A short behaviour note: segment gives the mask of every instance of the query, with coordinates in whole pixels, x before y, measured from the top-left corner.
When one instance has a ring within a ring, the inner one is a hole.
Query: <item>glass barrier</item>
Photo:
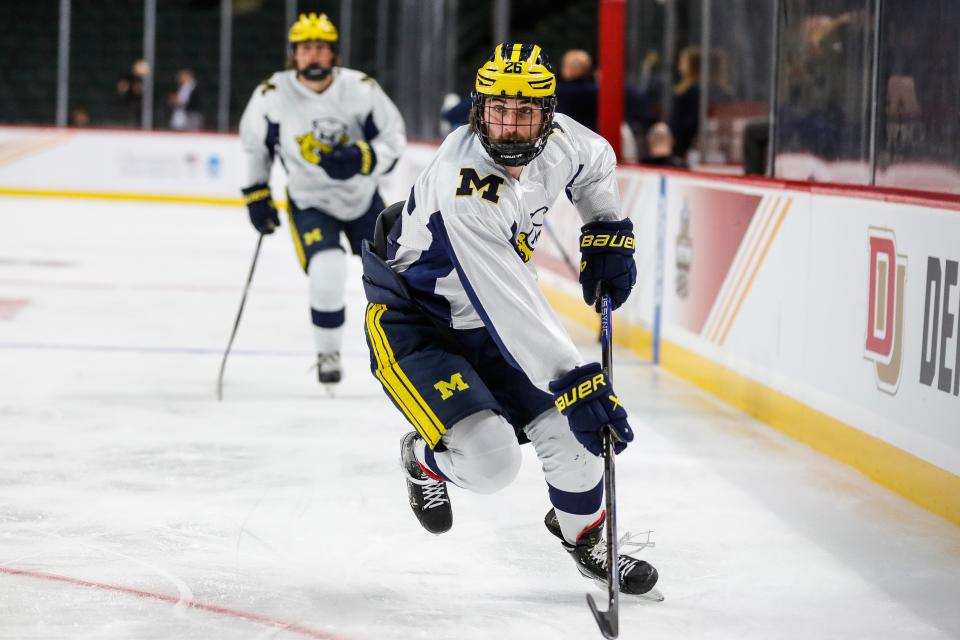
[[[153,116],[153,129],[196,130],[216,130],[220,61],[220,2],[197,2],[189,0],[159,0],[156,9],[156,29]]]
[[[699,133],[701,49],[703,30],[703,2],[663,2],[659,0],[630,0],[627,7],[625,79],[625,120],[632,135],[638,158],[642,160],[648,151],[647,138],[654,124],[665,121],[669,126],[674,140],[674,155],[682,157],[695,147]]]
[[[733,0],[724,3],[713,2],[710,13],[708,73],[710,77],[704,136],[698,145],[703,162],[714,164],[730,164],[739,166],[744,163],[743,151],[747,127],[759,127],[764,134],[769,126],[769,105],[773,44],[773,4]]]
[[[692,164],[735,173],[767,174],[769,157],[776,177],[960,193],[960,37],[960,1],[950,0],[626,0],[623,157],[641,160],[656,122],[670,125],[674,156],[684,156]],[[340,29],[341,64],[371,74],[400,108],[410,140],[435,140],[466,121],[475,70],[492,48],[494,31],[509,33],[509,38],[540,43],[562,80],[565,76],[564,53],[578,49],[593,57],[582,82],[591,86],[579,102],[588,105],[602,78],[596,77],[598,6],[594,0],[470,3],[459,0],[367,0],[345,4],[342,0],[231,0],[229,83],[221,86],[222,0],[115,0],[111,2],[71,1],[67,101],[58,107],[58,49],[60,0],[32,0],[28,2],[0,2],[0,23],[17,25],[0,40],[0,67],[0,123],[54,125],[60,116],[75,126],[142,127],[144,86],[152,86],[153,99],[146,110],[152,129],[235,130],[255,85],[288,63],[288,24],[301,12],[326,12]],[[144,6],[156,8],[153,69],[144,63]]]
[[[0,2],[0,24],[17,26],[5,29],[0,42],[0,92],[3,98],[0,102],[0,124],[31,124],[54,125],[56,118],[57,67],[58,53],[57,49],[59,0],[32,0],[28,2]]]
[[[69,81],[69,110],[73,113],[86,112],[90,127],[140,127],[144,80],[151,71],[143,59],[144,4],[142,0],[121,0],[112,3],[89,2],[73,2],[71,10],[70,72]],[[51,102],[56,102],[55,94],[48,97]]]
[[[775,175],[784,178],[866,184],[870,182],[869,144],[870,102],[871,97],[873,29],[872,0],[782,0],[780,11],[779,75],[776,110]]]
[[[286,68],[291,54],[287,39],[289,27],[285,0],[274,0],[260,3],[235,4],[232,28],[229,116],[229,130],[237,130],[241,116],[256,87],[274,73]],[[216,95],[211,95],[213,119],[209,124],[211,128],[216,128]]]
[[[666,119],[669,108],[670,88],[673,83],[673,52],[666,49],[674,39],[667,37],[668,6],[656,0],[629,0],[627,7],[625,78],[624,87],[625,101],[624,118],[636,140],[639,155],[643,156],[646,134],[653,125]]]
[[[956,28],[960,23],[960,4],[953,0],[928,0],[919,3],[911,0],[884,0],[881,18],[881,44],[878,111],[876,184],[888,186],[960,193],[960,59],[960,39]],[[945,30],[942,25],[954,25]]]

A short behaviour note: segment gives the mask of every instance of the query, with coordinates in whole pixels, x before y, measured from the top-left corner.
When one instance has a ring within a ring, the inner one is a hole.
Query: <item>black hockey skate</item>
[[[414,444],[422,438],[415,431],[405,434],[401,442],[401,466],[405,474],[411,509],[423,528],[432,533],[439,534],[446,532],[452,527],[452,510],[445,482],[433,479],[424,472],[414,454]]]
[[[339,352],[334,352],[330,353],[319,353],[317,357],[317,365],[318,379],[321,384],[335,384],[341,382],[342,372]]]
[[[582,575],[595,581],[605,588],[607,583],[607,546],[603,536],[604,517],[580,535],[575,545],[566,542],[562,534],[555,511],[552,507],[545,517],[545,525],[550,532],[561,540],[564,548],[572,557]],[[663,600],[662,594],[655,588],[658,578],[658,573],[654,567],[645,561],[634,558],[628,555],[620,554],[618,564],[620,576],[620,593],[638,595],[657,601]],[[625,546],[644,547],[653,543],[630,543],[629,534],[619,543]]]

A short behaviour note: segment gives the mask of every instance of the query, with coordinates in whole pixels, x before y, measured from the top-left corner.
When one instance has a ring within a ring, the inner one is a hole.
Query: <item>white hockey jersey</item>
[[[337,67],[333,71],[333,81],[325,91],[317,94],[298,81],[295,69],[275,73],[254,91],[240,121],[241,141],[248,159],[247,186],[268,182],[274,156],[278,154],[287,173],[289,195],[300,208],[320,208],[335,218],[346,221],[356,219],[367,210],[378,184],[378,178],[393,169],[406,144],[404,123],[397,108],[373,79],[356,70]],[[347,144],[359,139],[368,142],[376,155],[376,164],[370,176],[357,175],[347,180],[332,180],[317,163],[321,152],[328,151],[337,143]]]
[[[607,141],[570,118],[557,113],[552,132],[542,153],[524,168],[518,181],[492,160],[468,126],[461,127],[448,136],[429,165],[417,179],[400,219],[400,232],[388,246],[388,265],[403,278],[414,296],[428,312],[458,330],[486,326],[508,362],[525,372],[534,384],[546,391],[548,383],[584,362],[536,283],[536,271],[530,259],[540,239],[544,219],[558,196],[565,191],[584,221],[620,219],[619,191],[615,178],[615,157]]]

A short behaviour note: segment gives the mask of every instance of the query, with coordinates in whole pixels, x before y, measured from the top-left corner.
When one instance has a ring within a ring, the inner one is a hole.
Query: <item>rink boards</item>
[[[937,514],[960,524],[960,317],[960,199],[924,199],[912,194],[626,168],[618,170],[623,209],[635,221],[639,280],[633,297],[615,316],[618,341],[773,426],[860,471]],[[244,162],[237,137],[212,134],[153,134],[0,127],[0,194],[136,199],[237,205]],[[550,301],[564,314],[588,325],[595,315],[583,305],[570,263],[577,260],[578,216],[562,197],[551,211],[536,256]],[[435,146],[413,143],[383,186],[386,201],[404,198],[414,177],[429,160]],[[274,195],[282,194],[282,173],[274,170]]]

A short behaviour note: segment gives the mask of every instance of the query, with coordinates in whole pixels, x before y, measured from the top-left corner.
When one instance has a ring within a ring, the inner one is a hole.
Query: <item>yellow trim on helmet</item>
[[[510,45],[507,52],[507,45],[501,43],[496,47],[492,56],[477,71],[475,85],[476,92],[481,95],[537,98],[553,96],[556,84],[555,76],[541,60],[541,48],[536,45],[530,45],[530,54],[521,59],[523,49],[529,45],[518,43]]]
[[[308,13],[310,14],[300,14],[299,19],[291,26],[288,36],[288,41],[293,44],[311,41],[338,42],[338,30],[325,14]]]

